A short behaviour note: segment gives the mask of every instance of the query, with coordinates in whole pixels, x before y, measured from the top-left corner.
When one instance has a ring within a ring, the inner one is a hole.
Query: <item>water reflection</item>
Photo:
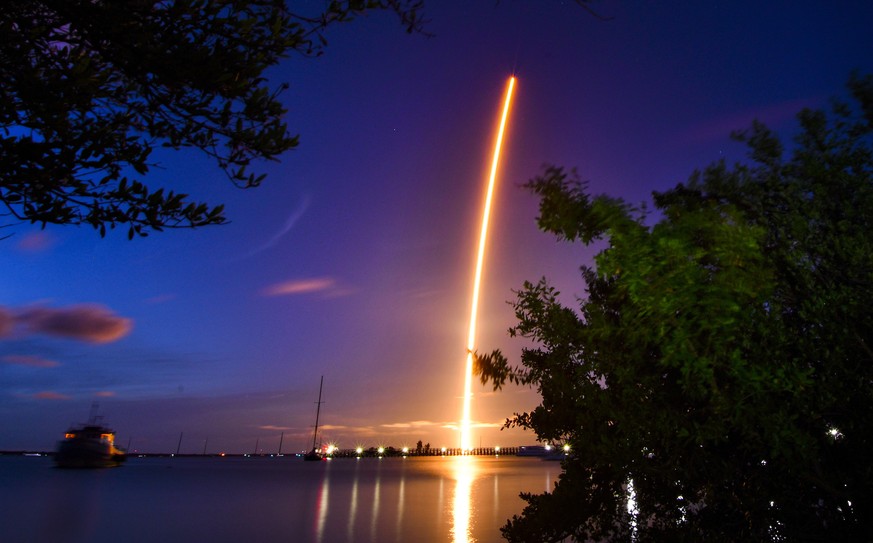
[[[0,458],[0,512],[17,522],[4,524],[2,542],[27,543],[36,540],[99,543],[115,543],[117,533],[148,534],[151,542],[278,540],[306,543],[453,541],[457,543],[496,543],[501,541],[499,528],[525,505],[517,494],[550,489],[561,469],[558,463],[512,457],[424,457],[420,458],[342,459],[316,463],[295,462],[290,459],[132,459],[121,469],[99,472],[54,470],[49,461]],[[33,533],[35,526],[46,533]]]
[[[475,541],[472,535],[471,518],[473,514],[471,497],[472,483],[477,474],[475,456],[455,456],[454,461],[454,469],[455,489],[452,499],[453,522],[452,531],[452,542],[457,543],[471,543]]]
[[[352,486],[350,502],[350,509],[348,517],[347,534],[347,538],[350,542],[353,538],[355,522],[357,514],[358,500],[359,472],[359,466],[360,458],[357,458],[356,461]]]
[[[319,543],[323,541],[325,524],[329,508],[330,474],[330,464],[328,461],[324,474],[317,498],[317,515],[316,536]]]
[[[405,495],[405,487],[406,477],[405,479],[405,472],[401,477],[399,485],[397,508],[398,512],[397,514],[396,531],[395,531],[397,540],[400,541],[402,534],[402,529],[405,505],[406,500]],[[405,461],[403,465],[405,468]]]
[[[380,458],[375,462],[378,462],[376,472],[372,503],[371,523],[370,530],[370,541],[377,541],[376,536],[378,524],[380,504],[381,478],[381,473],[382,459]]]

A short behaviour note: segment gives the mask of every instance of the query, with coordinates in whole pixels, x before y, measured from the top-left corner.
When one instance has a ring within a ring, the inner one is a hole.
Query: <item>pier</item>
[[[514,446],[510,447],[496,447],[477,447],[466,451],[459,447],[455,448],[443,448],[439,447],[419,450],[390,447],[385,447],[380,453],[379,448],[372,447],[358,451],[357,449],[337,449],[330,455],[339,458],[364,457],[412,457],[435,456],[498,456],[502,455],[515,456],[521,447]]]

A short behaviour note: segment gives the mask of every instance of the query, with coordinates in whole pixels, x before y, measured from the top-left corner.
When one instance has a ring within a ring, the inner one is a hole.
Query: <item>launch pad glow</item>
[[[515,77],[510,77],[507,84],[503,107],[493,153],[484,206],[474,278],[468,336],[461,424],[461,448],[465,451],[472,449],[471,424],[470,418],[472,390],[473,354],[476,343],[476,332],[477,318],[482,272],[483,268],[491,206],[505,130],[508,120],[515,82]]]

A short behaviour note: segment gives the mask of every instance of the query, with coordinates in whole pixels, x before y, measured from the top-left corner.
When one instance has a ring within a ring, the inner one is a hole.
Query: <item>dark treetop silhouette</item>
[[[799,113],[800,131],[788,148],[760,122],[736,136],[748,145],[750,163],[731,166],[719,161],[673,189],[654,195],[656,214],[635,211],[621,199],[591,195],[562,168],[550,167],[527,186],[541,198],[539,226],[565,240],[606,241],[593,266],[581,268],[588,295],[575,308],[560,303],[557,290],[545,281],[525,284],[514,303],[518,323],[510,331],[536,343],[522,352],[521,367],[512,367],[499,351],[479,358],[481,378],[498,388],[508,381],[534,385],[542,395],[542,404],[508,423],[533,429],[542,440],[570,442],[573,452],[553,493],[527,497],[528,508],[503,529],[511,541],[605,540],[668,541],[869,540],[873,537],[873,471],[870,466],[873,420],[873,232],[873,77],[853,76],[848,84],[856,103],[834,102],[832,115],[807,109]],[[635,495],[635,513],[627,512],[630,487]]]
[[[153,152],[157,146],[174,150],[193,147],[211,157],[235,185],[246,188],[259,185],[265,176],[248,170],[257,159],[272,160],[298,144],[298,137],[290,135],[283,119],[286,109],[277,98],[284,85],[270,88],[263,72],[291,52],[318,56],[326,42],[323,31],[334,23],[347,21],[367,11],[394,10],[409,32],[421,30],[421,2],[410,0],[351,1],[331,2],[323,12],[309,15],[288,11],[285,0],[175,0],[171,1],[9,0],[0,5],[0,200],[7,208],[6,221],[26,221],[42,224],[89,224],[105,236],[106,229],[127,224],[129,238],[167,227],[192,227],[226,222],[222,206],[191,202],[185,193],[150,187],[142,179],[156,164]]]

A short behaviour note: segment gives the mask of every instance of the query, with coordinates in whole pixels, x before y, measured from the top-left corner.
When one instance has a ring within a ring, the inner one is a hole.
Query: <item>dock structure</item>
[[[439,447],[422,450],[409,449],[405,453],[402,448],[386,447],[380,453],[377,447],[364,448],[359,452],[355,449],[335,449],[330,456],[335,458],[378,457],[428,457],[451,456],[520,456],[539,457],[550,456],[546,454],[519,454],[525,447],[518,446],[496,447],[479,447],[466,451],[460,448],[443,448]],[[138,452],[132,453],[131,457],[182,457],[199,458],[212,457],[216,458],[229,457],[260,457],[293,458],[297,456],[301,456],[304,452],[279,454],[265,453],[259,450],[255,453],[207,453],[204,443],[204,451],[200,453],[160,453]],[[52,456],[54,452],[46,451],[10,451],[0,450],[0,456],[10,455],[41,456]],[[178,452],[181,446],[177,446]]]
[[[514,446],[508,447],[494,447],[477,447],[466,451],[459,447],[451,448],[434,447],[424,450],[409,449],[406,453],[401,449],[390,447],[384,448],[381,454],[376,447],[367,448],[359,452],[355,449],[336,449],[331,456],[339,458],[364,457],[393,457],[458,456],[515,456],[521,447]]]

